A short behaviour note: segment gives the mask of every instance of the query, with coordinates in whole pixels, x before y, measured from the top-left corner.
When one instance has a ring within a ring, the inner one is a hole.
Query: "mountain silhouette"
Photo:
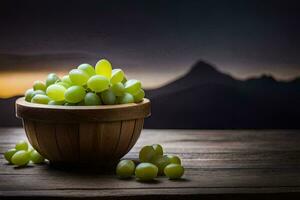
[[[262,128],[266,129],[279,128],[300,128],[299,118],[300,114],[300,77],[290,81],[278,81],[269,75],[263,75],[259,77],[250,78],[246,80],[238,80],[229,75],[222,72],[218,71],[216,67],[203,61],[200,61],[193,65],[189,72],[176,80],[160,88],[146,91],[146,96],[151,99],[152,107],[152,116],[145,120],[145,127],[148,128],[211,129],[257,129]],[[21,125],[21,121],[15,117],[14,104],[17,97],[0,100],[0,126],[12,126]]]
[[[164,95],[193,88],[203,84],[223,84],[230,85],[235,84],[235,80],[231,77],[216,70],[216,68],[211,65],[207,63],[202,61],[198,61],[190,70],[187,74],[176,80],[158,89],[152,90],[148,90],[147,93],[149,97],[154,98],[158,96]]]
[[[187,74],[177,80],[157,89],[147,91],[147,96],[152,100],[152,116],[145,121],[145,128],[207,128],[211,129],[262,128],[299,128],[300,124],[298,118],[300,111],[299,107],[300,97],[300,78],[287,82],[276,81],[272,76],[266,75],[256,78],[251,78],[245,81],[237,80],[230,76],[217,70],[214,66],[202,61],[198,61]]]

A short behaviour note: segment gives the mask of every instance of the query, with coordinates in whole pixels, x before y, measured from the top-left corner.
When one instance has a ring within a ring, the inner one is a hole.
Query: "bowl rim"
[[[77,123],[81,121],[92,122],[118,121],[123,120],[130,120],[139,119],[147,117],[151,115],[151,104],[150,99],[144,98],[142,102],[125,104],[109,105],[87,106],[70,106],[54,105],[38,104],[25,101],[25,97],[21,97],[16,100],[15,104],[16,116],[24,120],[29,120],[50,122],[69,123]]]
[[[32,108],[49,109],[68,110],[110,110],[124,108],[134,107],[139,106],[150,103],[150,100],[146,98],[143,98],[143,101],[136,103],[119,104],[111,105],[106,105],[86,106],[74,106],[54,105],[42,104],[27,102],[25,99],[25,97],[21,97],[16,100],[16,105],[19,105]]]

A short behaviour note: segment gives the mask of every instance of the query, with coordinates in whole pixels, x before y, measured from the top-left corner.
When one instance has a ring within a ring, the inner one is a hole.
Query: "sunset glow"
[[[1,72],[0,75],[0,98],[7,98],[18,95],[22,95],[27,89],[31,88],[34,81],[37,80],[45,80],[46,76],[47,76],[47,72],[33,72],[27,71],[29,72]],[[57,72],[57,74],[61,76],[62,74],[63,76],[64,72]]]
[[[19,95],[23,95],[26,90],[32,87],[33,82],[36,80],[40,80],[44,81],[50,72],[42,71],[38,71],[34,72],[30,71],[21,71],[19,72],[0,72],[0,98],[7,98]],[[134,72],[129,70],[129,73],[126,75],[130,78],[134,78],[138,79],[142,81],[144,87],[148,89],[151,88],[155,88],[163,85],[175,79],[180,75],[184,73],[184,70],[174,72],[174,71],[167,72],[163,73],[146,73],[142,71],[138,71]],[[69,72],[66,71],[54,72],[61,77]]]

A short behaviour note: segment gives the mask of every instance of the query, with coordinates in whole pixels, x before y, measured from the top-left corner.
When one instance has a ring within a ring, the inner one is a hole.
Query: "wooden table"
[[[15,199],[19,198],[36,199],[57,197],[67,199],[79,198],[96,199],[225,199],[250,199],[259,197],[269,199],[282,199],[291,198],[300,199],[300,131],[292,131],[280,130],[276,131],[268,130],[257,131],[239,130],[220,131],[208,130],[144,130],[138,142],[126,158],[137,158],[139,149],[146,144],[159,143],[164,146],[167,153],[179,155],[183,160],[186,172],[182,180],[171,181],[163,177],[157,178],[156,182],[146,183],[138,182],[133,179],[129,180],[121,180],[112,174],[101,175],[100,171],[95,170],[82,172],[55,169],[45,165],[31,165],[25,168],[15,169],[12,165],[8,165],[1,155],[0,161],[0,199]],[[13,143],[26,137],[22,128],[0,128],[0,153],[2,154],[7,149],[13,147]]]

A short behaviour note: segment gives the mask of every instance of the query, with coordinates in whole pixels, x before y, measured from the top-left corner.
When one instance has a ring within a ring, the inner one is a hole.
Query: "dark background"
[[[0,97],[0,107],[3,112],[0,115],[0,126],[21,124],[15,119],[13,107],[15,95],[22,95],[25,86],[32,84],[33,76],[40,72],[65,72],[83,62],[94,64],[97,60],[104,57],[112,61],[113,65],[122,68],[135,78],[143,80],[148,96],[152,101],[152,116],[144,124],[149,128],[299,128],[300,78],[300,50],[300,25],[300,4],[296,1],[152,1],[11,1],[0,1]],[[23,74],[32,75],[28,78]],[[7,84],[8,79],[14,80]]]

